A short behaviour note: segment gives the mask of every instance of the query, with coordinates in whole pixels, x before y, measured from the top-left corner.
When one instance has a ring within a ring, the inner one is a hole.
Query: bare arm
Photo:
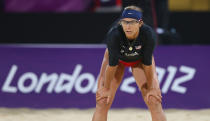
[[[104,86],[107,90],[108,89],[110,88],[110,84],[113,79],[116,72],[118,66],[110,66],[108,65],[106,69],[105,75],[105,79]]]
[[[104,86],[105,88],[109,89],[110,87],[111,80],[113,80],[115,72],[116,72],[117,66],[118,65],[114,66],[109,66],[108,62],[109,64],[108,49],[106,49],[104,56],[103,62],[102,63],[100,72],[98,80],[98,89]]]
[[[103,98],[106,97],[107,97],[107,104],[108,104],[110,100],[110,96],[109,92],[111,80],[113,80],[115,72],[116,72],[117,66],[109,66],[108,62],[109,64],[108,50],[106,49],[104,56],[103,62],[102,63],[100,72],[98,80],[98,90],[96,94],[96,101],[98,101]]]
[[[104,85],[105,71],[108,64],[109,59],[108,56],[108,50],[107,48],[104,54],[104,56],[101,66],[100,73],[98,79],[98,87],[97,85],[98,89],[102,87]]]

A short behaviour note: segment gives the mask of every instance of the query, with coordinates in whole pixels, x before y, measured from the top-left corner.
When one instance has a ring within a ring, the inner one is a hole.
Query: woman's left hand
[[[151,88],[147,90],[146,96],[146,100],[149,102],[150,101],[149,98],[150,96],[154,96],[160,103],[162,102],[162,98],[160,89],[158,88]]]

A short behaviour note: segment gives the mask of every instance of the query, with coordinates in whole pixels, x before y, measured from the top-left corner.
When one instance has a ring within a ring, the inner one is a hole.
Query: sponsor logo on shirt
[[[124,53],[124,50],[122,48],[120,52],[123,53]]]
[[[140,55],[136,52],[130,54],[126,53],[125,52],[125,56],[133,56]]]

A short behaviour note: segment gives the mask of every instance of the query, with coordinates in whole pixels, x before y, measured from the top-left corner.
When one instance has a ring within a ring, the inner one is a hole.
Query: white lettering
[[[71,92],[76,79],[81,71],[82,69],[82,65],[78,64],[77,66],[76,64],[76,67],[72,75],[67,74],[63,73],[61,73],[60,78],[59,76],[58,82],[55,88],[55,92],[58,93],[63,92],[61,91],[66,91],[66,93],[70,93]],[[68,81],[68,83],[64,84],[63,85],[64,81]]]
[[[18,86],[19,90],[23,93],[28,93],[32,92],[35,87],[36,87],[38,79],[37,78],[36,74],[32,73],[33,72],[30,72],[23,74],[20,78],[18,82]],[[31,80],[31,84],[27,87],[24,86],[25,81],[30,79]]]
[[[186,73],[187,74],[174,80],[174,82],[172,86],[171,90],[179,93],[185,94],[187,90],[187,88],[180,85],[181,84],[185,82],[189,81],[194,77],[196,70],[193,68],[185,66],[181,66],[180,68],[180,72]]]
[[[45,84],[49,82],[49,84],[47,88],[47,92],[49,93],[53,93],[52,92],[57,80],[58,80],[58,74],[55,73],[48,75],[45,73],[43,73],[40,78],[39,82],[35,90],[36,93],[40,93],[42,88],[44,85]]]
[[[29,93],[33,91],[36,93],[40,93],[43,89],[45,86],[46,88],[46,92],[51,94],[54,90],[55,93],[67,92],[65,93],[71,93],[75,85],[75,91],[80,94],[90,93],[88,92],[96,93],[98,84],[98,76],[96,81],[95,78],[93,74],[88,72],[80,74],[82,70],[83,66],[81,64],[77,64],[74,69],[72,73],[73,74],[62,73],[59,75],[55,73],[48,74],[45,72],[42,73],[39,79],[38,80],[38,75],[32,72],[28,72],[24,73],[19,77],[16,78],[20,78],[14,82],[12,82],[18,69],[18,65],[12,65],[11,69],[10,70],[2,87],[2,91],[4,92],[11,93],[15,93],[19,91],[23,93]],[[177,67],[173,66],[168,66],[167,70],[165,69],[160,67],[156,67],[159,83],[163,83],[162,92],[162,93],[166,94],[169,90],[179,93],[184,94],[187,92],[187,88],[180,84],[182,84],[191,80],[195,77],[196,69],[194,68],[182,65],[179,69],[179,72],[186,74],[182,76],[175,79],[174,78],[177,72]],[[124,79],[120,87],[120,91],[131,94],[135,94],[137,89],[136,87],[130,85],[136,82],[133,76],[131,76]],[[166,71],[168,72],[168,74],[165,81],[163,82],[164,77],[165,79]],[[23,85],[27,82],[25,81],[30,81],[30,84],[26,85]],[[128,68],[128,72],[130,73],[132,68]],[[81,85],[86,81],[87,81],[86,85]]]
[[[156,67],[158,77],[159,83],[160,85],[166,72],[166,70],[165,69],[160,67]]]
[[[128,93],[133,94],[136,92],[136,88],[128,85],[131,84],[135,82],[135,79],[132,77],[128,77],[130,78],[126,78],[123,82],[120,88],[120,90]]]
[[[8,75],[4,84],[3,85],[2,90],[3,92],[16,93],[17,92],[17,88],[15,87],[13,87],[10,85],[18,68],[16,65],[12,65],[11,69]]]
[[[177,71],[177,68],[173,66],[169,66],[167,69],[169,72],[169,74],[164,84],[162,89],[162,93],[165,93],[163,94],[167,93],[171,83],[172,83],[172,81]]]
[[[75,84],[75,89],[78,93],[82,94],[87,93],[91,90],[94,85],[95,81],[95,79],[93,75],[89,73],[85,73],[81,75],[80,75],[77,80]],[[86,87],[82,87],[81,85],[84,80],[88,80],[88,85],[87,83]]]

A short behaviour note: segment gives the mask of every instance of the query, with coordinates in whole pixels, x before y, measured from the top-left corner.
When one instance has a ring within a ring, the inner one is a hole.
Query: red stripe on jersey
[[[124,65],[128,67],[132,67],[140,63],[141,61],[142,60],[138,60],[133,62],[127,62],[120,60],[119,62]]]

